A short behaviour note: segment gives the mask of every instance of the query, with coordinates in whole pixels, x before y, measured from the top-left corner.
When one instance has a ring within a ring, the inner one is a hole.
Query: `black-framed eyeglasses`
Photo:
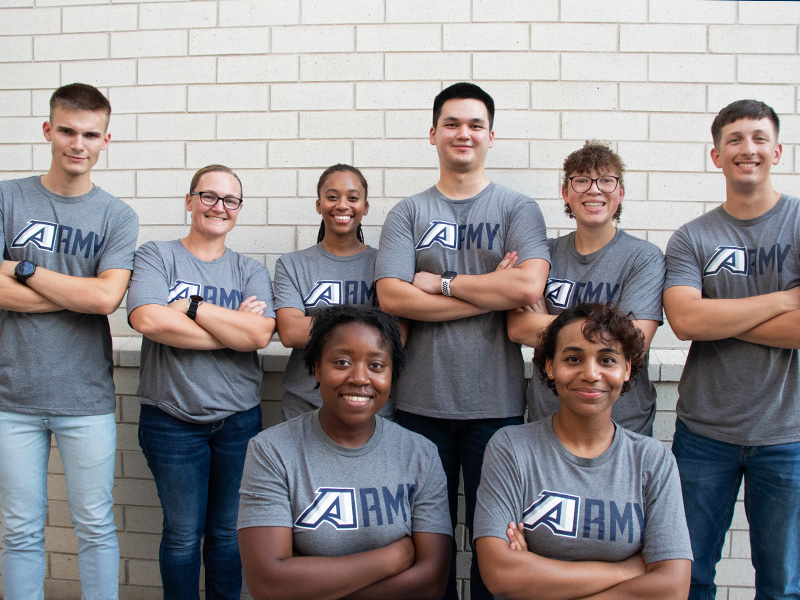
[[[568,178],[573,190],[577,193],[584,193],[590,190],[593,183],[596,183],[599,191],[603,193],[611,193],[615,191],[617,187],[620,178],[615,176],[606,175],[595,178],[591,178],[587,176],[574,176]]]
[[[239,209],[244,199],[233,196],[220,197],[213,192],[203,191],[198,191],[196,192],[190,192],[190,195],[199,195],[201,203],[207,206],[212,207],[216,205],[221,199],[224,208],[230,210],[235,210]]]

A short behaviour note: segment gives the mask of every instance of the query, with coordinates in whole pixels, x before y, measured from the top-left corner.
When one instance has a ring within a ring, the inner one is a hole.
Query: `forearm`
[[[304,349],[309,342],[312,318],[305,315],[302,311],[292,308],[282,308],[277,310],[277,329],[280,340],[284,347],[298,349]]]
[[[123,286],[119,277],[84,277],[68,275],[46,269],[38,266],[35,272],[27,281],[26,285],[44,297],[66,309],[81,313],[110,315],[118,308],[124,295],[130,275],[130,271],[124,270],[115,270],[128,273]]]
[[[797,291],[792,290],[735,299],[711,299],[701,297],[698,289],[686,294],[686,289],[679,286],[666,289],[664,293],[664,309],[670,325],[677,336],[683,340],[715,340],[738,336],[777,316],[800,308]]]
[[[691,560],[669,560],[648,565],[648,572],[623,582],[599,593],[584,597],[584,600],[684,600],[689,594],[691,570]]]
[[[549,265],[546,261],[539,259],[532,259],[516,267],[478,275],[459,274],[450,283],[450,291],[453,296],[488,310],[498,311],[533,305],[540,299],[543,292]],[[531,267],[526,268],[530,263]]]
[[[195,323],[205,330],[225,347],[244,352],[257,350],[267,346],[275,329],[275,320],[271,318],[266,318],[257,313],[240,311],[217,306],[204,301],[197,309]]]
[[[635,576],[635,559],[614,563],[594,561],[562,561],[545,558],[530,552],[510,550],[507,543],[497,538],[479,538],[479,542],[483,540],[496,540],[500,543],[480,544],[478,552],[481,574],[489,590],[494,594],[517,600],[569,600],[592,595],[612,587]]]
[[[25,285],[18,282],[15,278],[0,274],[0,309],[17,312],[30,313],[38,313],[53,312],[63,310],[63,307],[48,299]]]
[[[533,347],[537,342],[539,336],[544,329],[555,319],[555,315],[551,315],[544,313],[533,312],[525,310],[513,310],[508,312],[507,317],[507,327],[509,339],[514,342],[527,345]]]
[[[470,317],[485,313],[490,311],[453,297],[427,293],[409,283],[398,279],[387,278],[378,280],[376,287],[381,309],[394,316],[421,321],[440,322]]]
[[[194,321],[185,315],[167,306],[148,304],[137,308],[129,315],[129,320],[132,327],[149,339],[155,342],[178,348],[197,350],[214,350],[226,347],[223,343]]]
[[[740,340],[772,347],[790,349],[800,349],[800,310],[795,310],[777,316],[746,331],[734,337]]]
[[[450,556],[451,536],[442,534],[426,533],[415,533],[413,537],[415,544],[415,562],[410,568],[396,575],[383,579],[348,596],[349,600],[382,600],[389,598],[400,600],[439,600],[445,592],[449,570]]]
[[[314,557],[296,556],[284,559],[276,559],[256,570],[245,562],[245,573],[248,589],[255,600],[307,600],[311,598],[318,600],[339,600],[371,585],[377,581],[394,576],[397,571],[397,560],[392,556],[393,546],[339,557]]]

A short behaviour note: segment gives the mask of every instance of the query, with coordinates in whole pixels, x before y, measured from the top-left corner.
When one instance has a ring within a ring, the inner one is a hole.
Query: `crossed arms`
[[[11,311],[29,313],[41,313],[68,310],[81,313],[110,315],[119,307],[130,280],[131,271],[127,269],[106,269],[94,277],[71,276],[37,266],[35,273],[23,284],[17,281],[13,273],[18,261],[4,260],[0,265],[0,308]]]
[[[517,258],[516,252],[508,252],[494,272],[478,275],[459,274],[450,284],[451,296],[441,295],[441,275],[427,272],[417,272],[412,282],[394,278],[384,278],[377,281],[376,286],[381,308],[396,316],[422,321],[449,321],[473,316],[493,311],[507,310],[533,304],[541,298],[550,265],[546,260],[535,258],[527,260],[516,266]]]
[[[674,332],[681,340],[697,340],[702,341],[734,338],[744,341],[773,347],[791,349],[800,348],[800,287],[750,297],[733,299],[719,299],[703,298],[701,290],[694,287],[677,285],[666,289],[663,296],[665,313]]]
[[[404,537],[384,547],[339,557],[302,556],[293,554],[292,531],[290,527],[252,527],[239,530],[239,541],[245,577],[249,591],[256,600],[304,600],[308,598],[337,600],[344,597],[354,600],[381,600],[385,598],[431,600],[436,600],[443,595],[448,573],[451,539],[448,535],[432,533],[414,533],[412,538]]]

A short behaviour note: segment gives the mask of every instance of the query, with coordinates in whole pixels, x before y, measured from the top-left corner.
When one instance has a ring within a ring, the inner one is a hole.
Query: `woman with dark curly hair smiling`
[[[486,454],[475,516],[475,539],[481,573],[489,589],[497,596],[519,599],[618,598],[685,599],[689,588],[691,549],[683,509],[679,478],[672,455],[663,443],[617,426],[611,418],[612,407],[642,367],[644,336],[628,316],[606,304],[580,304],[559,314],[543,332],[535,348],[534,364],[542,380],[559,398],[558,412],[538,422],[501,429],[490,441]]]
[[[255,600],[359,598],[363,600],[380,599],[439,600],[447,580],[452,531],[449,515],[444,472],[435,446],[425,438],[377,415],[387,400],[393,378],[402,368],[405,356],[396,319],[380,311],[341,304],[314,314],[304,361],[318,383],[322,407],[264,431],[251,441],[242,480],[239,526],[240,549],[248,588]]]

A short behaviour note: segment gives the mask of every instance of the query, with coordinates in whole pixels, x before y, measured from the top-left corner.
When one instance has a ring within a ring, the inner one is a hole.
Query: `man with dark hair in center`
[[[395,205],[383,226],[375,274],[378,297],[383,310],[409,321],[407,368],[398,380],[393,396],[400,424],[432,440],[437,446],[446,473],[452,523],[456,524],[459,475],[463,471],[467,534],[471,542],[473,515],[485,447],[492,435],[502,426],[523,423],[525,384],[520,346],[508,340],[505,329],[505,310],[536,304],[542,294],[550,265],[543,216],[535,201],[490,181],[485,172],[485,156],[494,143],[494,101],[483,89],[471,83],[457,83],[443,90],[434,101],[430,142],[437,150],[441,175],[436,185]],[[474,557],[471,574],[471,600],[491,598],[481,579]],[[454,554],[446,599],[456,599]]]

